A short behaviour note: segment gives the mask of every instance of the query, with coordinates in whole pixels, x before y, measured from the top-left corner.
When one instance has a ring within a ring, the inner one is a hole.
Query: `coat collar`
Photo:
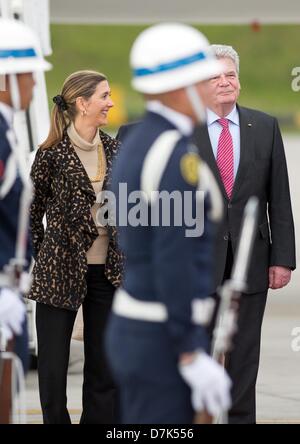
[[[114,160],[116,157],[119,151],[121,143],[100,130],[100,135],[103,145],[106,157],[107,168],[106,173],[104,180],[103,189],[107,189],[107,188],[111,183],[111,179],[112,171]]]
[[[56,151],[61,169],[62,173],[72,182],[74,189],[80,188],[86,195],[91,205],[95,202],[96,198],[95,192],[84,167],[75,151],[70,139],[66,132],[63,138],[56,148]],[[100,135],[103,145],[106,158],[107,168],[104,180],[103,189],[105,189],[110,184],[113,161],[119,149],[119,142],[100,130]]]
[[[98,231],[93,221],[90,209],[94,204],[96,200],[96,196],[93,188],[85,169],[75,151],[68,135],[65,133],[61,142],[55,147],[55,151],[57,160],[57,166],[60,172],[70,184],[74,193],[73,201],[70,202],[70,219],[73,223],[81,221],[82,230],[85,234],[85,246],[86,252],[91,246],[93,241],[98,235]],[[111,181],[111,174],[114,159],[119,150],[120,142],[112,138],[100,130],[100,135],[103,145],[106,157],[107,168],[102,189],[107,189]],[[76,196],[80,192],[85,196],[84,203],[86,204],[78,208]],[[89,215],[86,223],[82,223],[82,213]],[[108,227],[110,237],[114,236],[114,227]]]

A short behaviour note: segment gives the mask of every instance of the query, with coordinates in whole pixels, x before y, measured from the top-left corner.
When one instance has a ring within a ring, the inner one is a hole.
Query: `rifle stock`
[[[2,358],[0,353],[1,367],[0,392],[0,425],[7,424],[11,424],[12,401],[13,403],[12,396],[12,368],[13,364],[11,358]],[[7,352],[12,352],[13,348],[13,340],[8,342],[6,349]]]

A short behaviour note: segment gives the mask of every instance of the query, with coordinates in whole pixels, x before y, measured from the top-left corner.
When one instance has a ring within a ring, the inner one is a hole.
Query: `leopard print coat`
[[[38,149],[31,173],[35,191],[30,213],[31,232],[35,258],[35,264],[33,270],[33,285],[27,298],[56,307],[72,310],[77,310],[83,301],[87,291],[85,277],[88,267],[86,257],[86,253],[98,235],[97,229],[92,217],[91,208],[95,202],[96,196],[91,183],[85,170],[73,147],[69,138],[66,133],[63,139],[57,146],[47,149]],[[109,243],[105,268],[105,275],[114,286],[119,286],[121,281],[123,264],[122,255],[117,246],[116,229],[108,225]],[[119,142],[100,131],[100,135],[106,155],[107,169],[103,186],[104,191],[110,185],[113,160],[119,149]],[[43,225],[43,218],[46,214],[47,225],[45,231]]]

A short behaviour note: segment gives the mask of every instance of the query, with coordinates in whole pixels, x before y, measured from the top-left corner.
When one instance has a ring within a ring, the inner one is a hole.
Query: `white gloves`
[[[190,386],[192,393],[192,403],[194,410],[198,412],[205,410],[213,416],[218,416],[221,412],[226,411],[231,407],[231,398],[230,394],[231,382],[223,367],[205,353],[197,352],[194,360],[188,364],[179,364],[179,372],[186,383]]]
[[[4,289],[0,289],[0,322],[1,332],[3,339],[7,341],[11,339],[14,334],[19,335],[22,331],[22,325],[25,318],[26,313],[26,309],[24,304],[17,293],[7,288],[2,288]]]

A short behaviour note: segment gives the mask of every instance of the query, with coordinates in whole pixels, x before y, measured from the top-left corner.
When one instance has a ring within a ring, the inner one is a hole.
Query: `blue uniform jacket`
[[[186,237],[185,232],[188,227],[184,224],[180,226],[161,226],[151,227],[149,221],[149,226],[121,226],[119,218],[119,205],[125,205],[124,201],[119,192],[119,183],[127,183],[128,189],[128,194],[141,189],[141,171],[145,157],[156,139],[162,133],[168,130],[177,129],[163,117],[155,113],[148,112],[142,122],[126,139],[115,164],[113,175],[112,190],[117,197],[117,222],[120,246],[125,256],[125,272],[123,287],[131,296],[139,300],[148,301],[158,301],[164,303],[168,309],[167,331],[173,345],[176,354],[194,350],[198,348],[207,349],[208,345],[208,339],[204,327],[192,324],[191,301],[196,298],[205,299],[211,294],[212,263],[212,246],[211,235],[212,227],[205,214],[205,230],[203,235],[199,237]],[[193,205],[196,206],[195,195],[197,186],[189,184],[182,175],[180,164],[182,157],[193,148],[187,137],[182,137],[177,144],[161,179],[159,191],[165,190],[171,192],[178,190],[182,192],[190,190],[193,194]],[[128,214],[136,203],[128,203]]]
[[[22,190],[22,183],[20,177],[17,176],[16,181],[9,192],[4,199],[0,200],[0,273],[4,266],[8,264],[11,258],[15,257],[15,251],[17,235],[20,197]],[[7,161],[11,153],[11,148],[7,139],[6,134],[8,127],[4,118],[0,113],[0,188],[3,183]],[[27,259],[29,264],[31,253],[30,245],[28,249]]]
[[[15,182],[10,190],[4,199],[0,199],[0,272],[3,270],[4,266],[9,264],[10,260],[15,257],[19,214],[19,207],[22,190],[22,183],[20,177],[17,175]],[[11,148],[6,136],[8,126],[6,121],[0,112],[0,187],[3,184],[7,162],[11,153]],[[14,350],[21,360],[25,372],[28,368],[28,344],[27,321],[25,318],[22,334],[15,337]],[[30,265],[31,251],[31,245],[30,238],[28,236],[27,260],[27,264]]]

